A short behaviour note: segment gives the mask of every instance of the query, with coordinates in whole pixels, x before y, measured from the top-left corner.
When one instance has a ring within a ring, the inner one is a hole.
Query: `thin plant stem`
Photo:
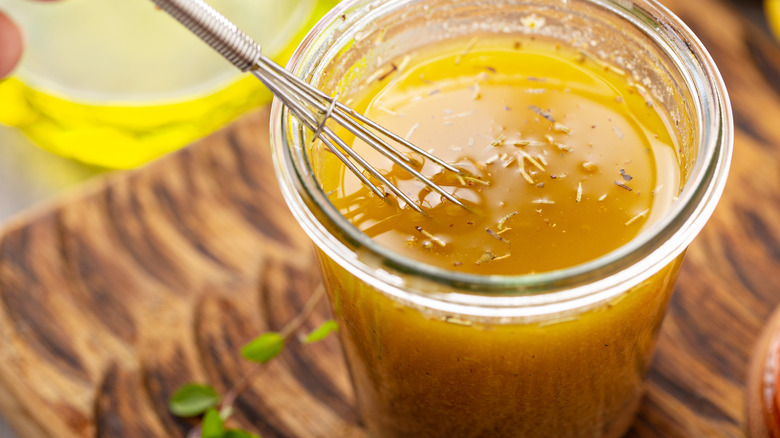
[[[294,334],[298,332],[306,321],[310,316],[325,293],[325,288],[321,282],[312,295],[305,304],[302,310],[278,332],[286,341]],[[248,388],[251,383],[260,373],[264,369],[263,364],[256,364],[249,372],[242,377],[240,381],[229,390],[225,395],[221,404],[221,408],[231,407],[239,395]]]

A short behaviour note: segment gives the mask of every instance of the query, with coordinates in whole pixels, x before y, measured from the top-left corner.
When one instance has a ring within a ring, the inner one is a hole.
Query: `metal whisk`
[[[324,123],[329,119],[333,120],[449,201],[463,207],[462,202],[414,168],[411,159],[401,153],[380,135],[434,162],[445,169],[460,174],[460,170],[370,120],[292,74],[262,54],[260,45],[254,41],[218,12],[201,0],[152,0],[158,7],[167,12],[243,72],[249,71],[254,75],[302,121],[326,146],[334,154],[371,190],[380,197],[385,197],[386,193],[364,175],[362,168],[413,209],[422,212],[421,207],[358,154]]]

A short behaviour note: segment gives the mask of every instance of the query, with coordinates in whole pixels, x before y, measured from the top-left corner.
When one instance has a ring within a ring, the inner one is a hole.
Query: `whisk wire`
[[[301,103],[296,100],[292,100],[277,84],[272,81],[260,76],[257,72],[252,72],[267,86],[299,119],[308,129],[314,131],[318,129],[316,120],[313,115],[309,113]],[[385,193],[369,180],[341,150],[333,144],[329,137],[320,136],[321,140],[325,145],[341,162],[373,192],[381,197],[385,197]],[[323,124],[323,132],[326,128]]]
[[[407,140],[395,134],[339,102],[336,98],[332,98],[271,61],[266,57],[262,55],[258,58],[258,70],[263,72],[266,68],[287,79],[286,85],[300,93],[292,93],[321,113],[327,115],[323,122],[330,118],[361,140],[369,145],[397,165],[449,201],[463,207],[462,202],[420,172],[411,165],[412,161],[379,137],[376,133],[366,127],[373,129],[403,145],[409,145],[410,149],[426,158],[430,158],[437,164],[456,173],[460,173],[460,170],[414,145]],[[408,205],[408,197],[393,189],[394,185],[388,187],[394,194],[401,196]],[[419,210],[416,203],[411,203],[411,207]],[[344,144],[338,144],[343,148],[352,149]],[[333,106],[340,111],[331,111]],[[324,103],[331,105],[326,109]],[[374,167],[366,162],[365,166]]]
[[[384,198],[386,193],[365,175],[364,171],[401,199],[406,205],[421,213],[423,209],[397,186],[347,144],[326,124],[328,120],[332,120],[407,172],[426,186],[454,204],[466,208],[462,202],[415,168],[413,160],[391,145],[390,141],[401,146],[449,171],[461,175],[460,170],[362,115],[299,78],[262,54],[260,46],[241,31],[232,23],[202,0],[150,0],[176,19],[242,71],[250,71],[268,87],[306,127],[315,133],[314,139],[319,138],[332,153],[375,194]]]
[[[331,118],[334,109],[338,100],[338,93],[332,100],[325,113],[323,116],[321,121],[314,134],[313,139],[317,139],[320,135],[323,129],[326,125],[328,119]]]
[[[422,213],[422,209],[405,193],[392,183],[380,172],[350,147],[327,126],[323,125],[320,138],[328,149],[333,153],[367,186],[377,195],[384,198],[386,194],[373,183],[341,152],[342,150],[370,174],[413,209]],[[311,110],[306,109],[305,105],[299,100],[300,94],[290,93],[291,84],[274,76],[264,76],[260,73],[262,67],[252,72],[302,121],[310,131],[317,131],[318,123]],[[321,102],[311,102],[321,113],[326,111]]]
[[[461,173],[461,170],[427,151],[415,145],[405,138],[400,136],[380,125],[349,107],[337,101],[336,107],[364,125],[366,125],[392,140],[448,170],[455,173]],[[267,65],[276,73],[291,81],[300,82],[304,91],[308,94],[325,101],[329,101],[330,97],[320,90],[307,83],[272,61],[265,56],[261,56],[257,61]]]

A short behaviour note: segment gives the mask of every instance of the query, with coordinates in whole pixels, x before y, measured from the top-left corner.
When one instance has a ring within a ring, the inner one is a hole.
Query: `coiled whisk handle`
[[[243,72],[245,72],[251,68],[261,54],[261,46],[245,34],[241,30],[213,8],[201,0],[152,0],[157,6],[169,14],[195,34]]]

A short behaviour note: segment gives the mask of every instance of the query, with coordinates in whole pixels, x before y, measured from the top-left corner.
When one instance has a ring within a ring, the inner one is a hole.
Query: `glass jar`
[[[342,342],[365,424],[372,436],[442,436],[617,437],[628,429],[641,398],[642,382],[685,250],[711,215],[725,185],[733,141],[731,108],[720,74],[699,41],[683,23],[654,0],[557,0],[541,2],[529,0],[346,0],[326,16],[305,39],[291,59],[290,69],[315,86],[346,101],[389,60],[435,42],[474,35],[513,35],[551,39],[628,73],[671,117],[682,141],[679,153],[683,184],[671,209],[629,243],[593,261],[556,271],[520,276],[483,276],[456,272],[421,264],[382,248],[350,224],[328,200],[316,178],[318,172],[310,156],[311,134],[276,101],[271,111],[271,136],[282,191],[293,213],[315,244],[331,306],[340,324]]]

